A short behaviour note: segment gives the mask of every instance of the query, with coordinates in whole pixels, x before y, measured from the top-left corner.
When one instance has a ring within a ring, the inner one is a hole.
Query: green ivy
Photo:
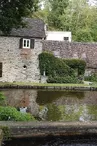
[[[70,67],[76,70],[79,77],[79,75],[84,75],[86,64],[87,63],[83,60],[79,59],[63,59],[64,62]]]
[[[42,76],[44,72],[44,70],[47,77],[48,75],[48,79],[47,82],[50,83],[81,83],[81,81],[82,81],[85,70],[85,68],[86,64],[84,60],[76,59],[63,59],[55,57],[52,53],[46,52],[44,52],[39,55],[39,62],[40,72]]]
[[[74,70],[67,65],[66,65],[62,59],[56,57],[52,54],[47,52],[44,52],[40,54],[39,57],[39,62],[40,72],[42,76],[43,74],[44,70],[47,76],[52,76],[52,77],[56,76],[65,77],[67,75],[74,75]]]

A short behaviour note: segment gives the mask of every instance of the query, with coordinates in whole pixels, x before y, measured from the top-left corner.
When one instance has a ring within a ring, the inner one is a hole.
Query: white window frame
[[[31,44],[31,40],[29,39],[23,39],[23,48],[28,48],[29,49]],[[26,40],[26,45],[24,47],[24,43]],[[29,46],[27,46],[27,42],[29,42]]]

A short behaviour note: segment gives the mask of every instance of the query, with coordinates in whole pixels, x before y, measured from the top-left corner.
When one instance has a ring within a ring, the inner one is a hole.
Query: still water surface
[[[93,121],[97,120],[97,91],[70,91],[46,90],[38,90],[18,89],[14,90],[12,89],[10,90],[2,90],[2,91],[6,97],[6,105],[8,105],[16,107],[18,109],[22,107],[27,107],[27,112],[29,112],[36,117],[37,117],[38,120],[49,121],[89,121]]]
[[[85,122],[89,121],[93,121],[97,120],[97,91],[76,91],[78,92],[72,91],[61,91],[55,90],[57,91],[47,90],[37,90],[19,89],[15,90],[11,89],[12,90],[4,90],[6,89],[2,90],[2,91],[6,97],[6,103],[4,104],[16,107],[18,109],[22,107],[27,107],[28,111],[29,112],[33,114],[37,119],[45,121],[66,121],[64,122],[73,121],[85,121]],[[54,137],[27,139],[13,139],[10,141],[4,142],[3,146],[97,146],[97,135],[90,135],[92,136],[70,137],[72,136],[64,137]]]

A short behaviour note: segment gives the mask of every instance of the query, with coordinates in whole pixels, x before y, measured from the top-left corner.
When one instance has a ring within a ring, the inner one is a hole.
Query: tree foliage
[[[11,0],[0,0],[0,29],[3,33],[7,35],[8,34],[10,33],[12,28],[17,28],[24,25],[22,21],[22,18],[27,16],[32,12],[36,11],[38,7],[38,0],[13,0],[15,1]]]
[[[51,6],[48,17],[48,22],[50,27],[52,27],[56,29],[62,29],[62,23],[61,18],[64,13],[65,15],[64,11],[65,13],[65,8],[67,7],[69,3],[68,4],[68,0],[49,0],[51,5]]]
[[[87,2],[87,0],[41,0],[44,4],[44,8],[43,10],[39,10],[39,14],[37,11],[37,16],[41,14],[41,16],[40,16],[48,25],[49,30],[54,30],[71,31],[72,33],[72,37],[73,41],[86,42],[96,42],[97,40],[97,16],[97,5],[93,6],[90,6]]]

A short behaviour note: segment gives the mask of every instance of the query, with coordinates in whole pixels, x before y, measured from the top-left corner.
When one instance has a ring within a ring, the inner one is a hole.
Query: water
[[[61,91],[55,90],[57,91],[47,90],[33,90],[19,89],[15,90],[11,89],[12,90],[4,90],[6,89],[2,90],[2,91],[6,97],[6,101],[5,105],[8,105],[13,106],[17,108],[27,107],[28,108],[28,112],[32,113],[37,119],[45,121],[62,121],[66,122],[71,121],[83,121],[81,122],[93,121],[97,120],[97,91],[70,91]],[[4,146],[97,146],[97,135],[85,135],[81,136],[54,137],[34,138],[16,139],[12,139],[9,141],[3,142],[5,143],[1,145]]]
[[[89,136],[84,135],[82,136],[72,136],[56,137],[47,137],[41,138],[43,137],[37,138],[33,138],[17,139],[13,139],[9,141],[5,142],[4,141],[4,146],[97,146],[97,135],[87,135]]]
[[[29,112],[33,114],[38,120],[49,121],[62,121],[66,122],[71,121],[86,121],[84,122],[91,121],[96,121],[97,119],[97,91],[70,91],[46,90],[41,90],[15,89],[16,90],[10,89],[12,90],[4,90],[2,91],[7,98],[6,99],[6,105],[8,105],[16,107],[18,109],[22,108],[23,107],[27,107],[28,111]]]

